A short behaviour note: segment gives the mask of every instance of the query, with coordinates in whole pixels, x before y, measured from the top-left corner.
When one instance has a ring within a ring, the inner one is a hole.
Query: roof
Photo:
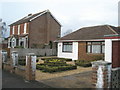
[[[120,30],[116,27],[108,25],[98,25],[100,26],[86,27],[82,28],[65,36],[60,38],[58,41],[62,41],[73,40],[77,40],[75,41],[79,40],[83,40],[81,41],[88,40],[99,39],[103,39],[104,38],[104,34],[105,35],[117,34],[115,35],[120,34]]]
[[[47,13],[50,13],[52,17],[56,20],[59,25],[61,25],[57,20],[50,12],[51,11],[47,10],[34,14],[29,14],[21,19],[9,25],[11,26],[20,24],[32,21],[33,20],[40,16],[41,16]]]

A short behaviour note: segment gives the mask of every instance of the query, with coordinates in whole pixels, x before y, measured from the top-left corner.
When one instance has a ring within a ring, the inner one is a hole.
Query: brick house
[[[10,25],[10,37],[8,39],[8,48],[22,47],[27,48],[44,48],[48,45],[49,47],[47,48],[51,47],[49,45],[54,43],[52,42],[60,37],[61,29],[61,25],[57,20],[51,13],[49,10],[45,10],[45,11],[34,14],[30,14],[19,20],[11,24]],[[54,46],[53,44],[51,48],[55,47],[55,45]]]
[[[107,35],[116,35],[120,34],[120,30],[118,30],[118,28],[113,26],[107,25],[99,25],[101,26],[85,27],[80,29],[65,36],[60,38],[60,39],[55,42],[58,42],[58,55],[56,56],[63,58],[69,58],[73,60],[91,60],[104,59],[105,47],[105,40],[104,36]]]

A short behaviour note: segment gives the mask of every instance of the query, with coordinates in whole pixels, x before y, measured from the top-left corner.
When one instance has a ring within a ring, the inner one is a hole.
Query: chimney
[[[29,14],[27,15],[30,16],[33,14],[31,13]]]

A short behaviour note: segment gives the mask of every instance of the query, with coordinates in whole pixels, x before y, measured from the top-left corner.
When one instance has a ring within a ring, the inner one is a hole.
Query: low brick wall
[[[12,68],[11,64],[7,63],[3,63],[3,69],[7,71],[11,71],[12,69]]]
[[[20,66],[16,67],[10,66],[12,65],[8,63],[4,63],[3,66],[3,70],[10,71],[8,72],[14,73],[18,75],[23,77],[24,79],[26,74],[25,68],[24,68]]]

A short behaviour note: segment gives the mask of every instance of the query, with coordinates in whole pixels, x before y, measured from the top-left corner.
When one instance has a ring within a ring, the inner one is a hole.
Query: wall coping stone
[[[98,61],[91,62],[93,66],[94,65],[98,66],[101,65],[106,65],[104,66],[112,64],[111,63],[106,61],[100,60]]]

